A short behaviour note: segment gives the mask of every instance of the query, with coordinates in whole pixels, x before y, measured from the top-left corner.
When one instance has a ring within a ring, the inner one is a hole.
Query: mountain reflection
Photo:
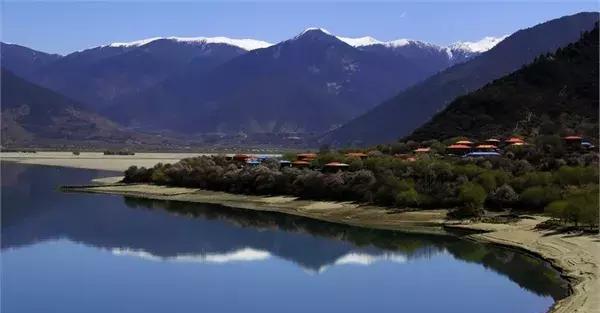
[[[309,271],[318,273],[334,266],[349,265],[368,265],[381,261],[402,263],[425,259],[438,254],[451,254],[454,258],[479,264],[507,276],[522,287],[541,295],[549,295],[556,299],[563,297],[567,291],[558,273],[546,263],[511,250],[497,248],[449,236],[419,235],[352,227],[270,212],[251,211],[212,205],[130,198],[118,196],[71,193],[62,193],[56,189],[61,184],[88,183],[90,179],[107,173],[85,170],[21,165],[2,163],[2,249],[31,245],[37,242],[62,238],[110,251],[115,255],[137,257],[155,261],[210,263],[257,262],[275,258],[288,260]]]

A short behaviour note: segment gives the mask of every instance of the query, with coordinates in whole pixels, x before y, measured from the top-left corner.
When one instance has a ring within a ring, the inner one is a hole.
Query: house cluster
[[[499,157],[505,149],[509,147],[514,147],[527,146],[530,144],[518,136],[513,136],[503,140],[492,138],[477,142],[466,139],[459,140],[445,147],[445,153],[451,156],[472,157],[476,158],[485,157]],[[306,152],[308,153],[298,153],[294,161],[286,160],[281,160],[273,156],[238,154],[229,156],[228,159],[239,164],[239,166],[256,166],[269,159],[277,159],[281,167],[306,168],[313,167],[313,160],[317,159],[318,153]],[[570,136],[562,137],[567,148],[573,150],[590,150],[596,148],[593,144],[582,137],[583,136]],[[429,147],[421,147],[414,150],[409,154],[397,154],[393,156],[406,161],[416,161],[419,155],[431,153],[434,151]],[[333,161],[323,165],[321,169],[324,172],[335,172],[350,168],[349,164],[337,161]],[[350,152],[345,154],[346,159],[356,158],[361,159],[367,158],[369,154],[361,152]]]
[[[311,167],[312,163],[318,156],[318,153],[300,153],[296,155],[296,159],[292,161],[286,160],[278,160],[281,167],[306,168]],[[277,159],[272,156],[264,156],[241,154],[235,154],[237,155],[227,156],[228,160],[238,163],[241,166],[256,166],[268,159]],[[335,172],[349,168],[350,165],[346,163],[336,161],[332,161],[323,165],[321,170],[325,172]],[[348,158],[358,158],[363,159],[369,156],[365,153],[359,152],[352,152],[345,155]]]
[[[446,147],[446,154],[450,155],[468,157],[496,157],[501,155],[504,148],[511,147],[528,146],[529,144],[519,137],[513,136],[505,140],[501,140],[496,138],[490,138],[477,143],[466,139],[460,140]],[[586,150],[593,149],[594,145],[590,142],[586,140],[581,136],[565,136],[563,139],[567,148],[574,150]],[[414,150],[414,154],[430,153],[432,148],[423,147]]]

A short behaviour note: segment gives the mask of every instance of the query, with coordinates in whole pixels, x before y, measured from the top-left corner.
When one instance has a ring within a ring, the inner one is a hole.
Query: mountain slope
[[[242,48],[227,44],[202,41],[192,42],[169,39],[157,39],[144,44],[137,45],[124,43],[98,47],[70,54],[36,72],[34,82],[85,103],[95,110],[100,110],[110,105],[115,98],[149,88],[171,76],[183,71],[193,62],[197,71],[207,71],[222,63],[247,52]]]
[[[154,128],[164,128],[190,132],[292,132],[315,132],[324,131],[336,126],[363,112],[384,99],[442,69],[444,65],[434,68],[414,62],[401,55],[379,55],[355,48],[321,29],[309,29],[294,38],[267,48],[255,50],[224,63],[208,73],[195,71],[192,67],[187,72],[141,94],[124,98],[106,112],[116,119],[126,124]]]
[[[62,56],[55,54],[50,54],[34,50],[29,48],[14,44],[0,43],[0,49],[2,57],[0,59],[1,67],[6,69],[25,79],[30,80],[34,79],[34,75],[36,71],[60,59]]]
[[[572,132],[598,138],[598,124],[599,56],[598,26],[592,31],[584,34],[579,41],[559,50],[553,55],[541,56],[531,64],[468,95],[457,98],[444,110],[405,139],[420,141],[431,139],[442,139],[458,136],[465,136],[473,138],[486,138],[501,135],[543,133]]]
[[[598,13],[579,13],[543,23],[528,29],[517,31],[490,50],[471,60],[454,66],[440,73],[384,102],[370,111],[325,136],[322,141],[343,145],[356,144],[360,145],[389,142],[406,135],[425,122],[457,97],[481,87],[491,81],[516,70],[522,66],[531,62],[541,54],[552,52],[560,47],[577,40],[582,32],[593,28],[598,19]]]
[[[97,141],[122,143],[136,138],[133,134],[122,130],[114,123],[96,114],[85,110],[76,102],[61,95],[47,89],[30,83],[3,68],[1,74],[2,132],[2,146],[61,141]]]

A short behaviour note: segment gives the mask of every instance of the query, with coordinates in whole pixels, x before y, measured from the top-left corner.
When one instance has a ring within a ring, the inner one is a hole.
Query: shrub
[[[420,197],[418,193],[414,188],[410,188],[410,189],[403,191],[399,192],[395,197],[396,205],[400,207],[413,207],[418,206],[420,202],[419,199]]]
[[[458,200],[462,206],[458,209],[452,212],[451,216],[460,218],[481,216],[483,212],[482,208],[486,197],[486,193],[483,187],[476,183],[468,182],[460,186],[459,191]]]
[[[519,197],[521,206],[522,206],[528,209],[535,209],[544,208],[548,204],[553,201],[560,199],[560,190],[557,188],[552,186],[548,187],[540,186],[533,186],[535,187],[530,187],[524,190]]]
[[[512,187],[506,184],[505,184],[492,191],[488,196],[486,200],[488,205],[493,208],[500,208],[511,207],[519,198],[518,194],[514,191]]]
[[[580,185],[596,183],[598,182],[598,167],[578,167],[562,166],[554,175],[554,179],[557,184],[564,186],[569,185],[580,186]]]
[[[599,213],[599,199],[598,186],[596,185],[586,189],[573,191],[566,195],[564,199],[554,201],[546,206],[545,211],[547,214],[564,222],[571,222],[577,225],[581,224],[589,226],[594,226],[598,225]]]

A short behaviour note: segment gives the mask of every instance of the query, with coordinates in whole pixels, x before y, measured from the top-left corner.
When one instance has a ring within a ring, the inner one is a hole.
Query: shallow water
[[[227,208],[219,206],[136,199],[119,196],[60,192],[56,187],[66,184],[84,184],[97,177],[114,176],[111,172],[14,164],[2,162],[2,290],[2,312],[357,312],[545,312],[555,300],[565,295],[566,289],[557,272],[545,262],[514,251],[450,237],[419,235],[360,229],[278,214]]]

